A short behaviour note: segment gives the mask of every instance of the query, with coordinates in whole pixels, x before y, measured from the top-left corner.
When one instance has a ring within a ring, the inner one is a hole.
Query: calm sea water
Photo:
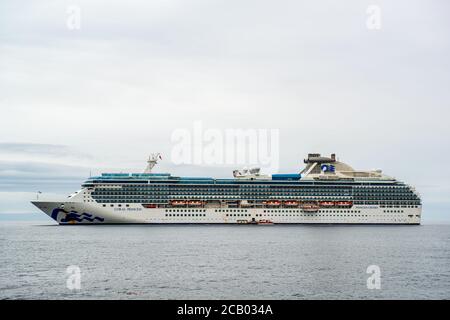
[[[450,225],[398,226],[304,226],[300,225],[248,226],[183,225],[171,226],[72,226],[65,227],[39,222],[0,222],[0,299],[7,299],[251,299],[393,299],[450,299]],[[81,289],[73,292],[66,287],[68,265],[77,265],[81,271]],[[378,265],[381,272],[381,289],[368,290],[366,282],[369,276],[366,272],[368,265]]]

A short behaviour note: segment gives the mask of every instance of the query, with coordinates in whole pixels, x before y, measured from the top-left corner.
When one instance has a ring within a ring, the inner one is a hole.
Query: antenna
[[[162,160],[161,154],[159,153],[154,153],[150,155],[147,161],[148,164],[145,170],[144,169],[144,174],[148,174],[151,173],[152,170],[155,165],[157,164],[158,160]]]

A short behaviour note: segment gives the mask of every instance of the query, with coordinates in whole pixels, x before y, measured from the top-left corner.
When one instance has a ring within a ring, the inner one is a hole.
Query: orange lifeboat
[[[336,202],[337,207],[338,206],[345,207],[349,207],[353,205],[354,204],[350,201],[340,201]]]
[[[303,204],[301,207],[303,211],[308,212],[317,212],[320,208],[320,206],[316,204]]]
[[[335,202],[333,201],[322,201],[318,204],[320,204],[320,206],[325,207],[333,207],[335,206]]]
[[[157,205],[155,204],[143,204],[141,205],[145,208],[157,208]]]
[[[284,205],[290,207],[294,207],[298,206],[299,202],[294,200],[289,200],[287,201],[286,202],[285,200]]]
[[[173,200],[170,202],[172,206],[182,206],[186,205],[186,201],[180,200]]]
[[[190,200],[192,201],[188,201],[188,205],[191,206],[201,206],[203,205],[203,201],[197,200]]]
[[[277,200],[271,200],[269,201],[265,201],[264,204],[268,206],[280,206],[281,202]]]

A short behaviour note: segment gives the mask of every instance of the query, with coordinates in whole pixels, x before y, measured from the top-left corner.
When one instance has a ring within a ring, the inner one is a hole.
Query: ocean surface
[[[354,299],[450,299],[450,225],[394,226],[331,226],[283,225],[263,226],[183,225],[169,226],[165,225],[93,226],[60,226],[41,221],[37,222],[0,222],[0,299]],[[66,273],[68,266],[78,266],[81,273],[79,289],[69,290],[66,283],[70,275]],[[380,289],[368,289],[367,280],[371,275],[366,272],[369,265],[378,265],[380,272]]]

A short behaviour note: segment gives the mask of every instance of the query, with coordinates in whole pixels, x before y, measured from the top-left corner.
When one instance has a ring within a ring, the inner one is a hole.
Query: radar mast
[[[150,155],[147,161],[148,164],[146,168],[143,173],[146,174],[150,174],[154,166],[157,164],[158,160],[162,160],[161,154],[159,153],[154,153]]]

